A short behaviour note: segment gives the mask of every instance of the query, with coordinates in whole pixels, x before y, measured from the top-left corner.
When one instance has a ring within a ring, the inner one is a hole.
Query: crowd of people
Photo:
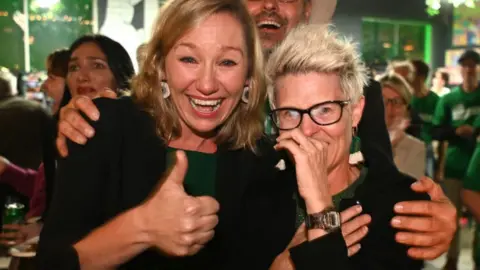
[[[457,214],[464,203],[480,221],[478,174],[480,147],[475,148],[480,128],[480,95],[475,69],[480,63],[480,55],[467,50],[460,60],[464,83],[447,93],[448,76],[441,72],[435,74],[431,91],[428,86],[429,66],[420,60],[393,62],[384,75],[372,79],[352,40],[345,39],[330,26],[309,24],[312,0],[168,0],[161,9],[151,39],[137,50],[139,72],[135,74],[132,61],[124,48],[114,40],[102,35],[82,36],[67,49],[54,51],[47,59],[48,78],[42,87],[53,100],[52,115],[46,114],[45,120],[31,119],[36,111],[14,108],[38,105],[14,96],[8,80],[0,79],[0,125],[7,127],[11,138],[0,143],[0,172],[1,198],[16,196],[28,209],[25,220],[36,218],[31,223],[38,228],[40,240],[36,254],[37,269],[309,269],[423,269],[423,261],[435,258],[448,251],[447,270],[456,269],[458,254]],[[41,133],[27,139],[37,141],[38,153],[20,149],[33,146],[12,144],[26,123],[20,116],[43,127],[29,127]],[[2,244],[10,246],[25,240],[22,224],[4,224],[9,231],[0,235]],[[32,156],[36,158],[30,164],[21,160]]]

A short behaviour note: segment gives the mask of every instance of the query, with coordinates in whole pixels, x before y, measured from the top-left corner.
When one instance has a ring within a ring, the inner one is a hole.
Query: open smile
[[[190,97],[189,98],[188,96],[190,103],[195,111],[202,116],[212,116],[217,112],[221,105],[224,99],[208,99],[210,100],[201,99]]]

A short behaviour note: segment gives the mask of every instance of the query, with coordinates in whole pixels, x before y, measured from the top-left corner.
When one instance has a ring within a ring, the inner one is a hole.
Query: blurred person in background
[[[415,67],[412,63],[411,61],[405,60],[400,61],[396,60],[390,63],[387,68],[387,73],[393,72],[397,74],[405,79],[407,83],[412,84],[414,80],[415,76]]]
[[[70,55],[68,49],[62,49],[54,52],[50,54],[47,58],[46,64],[47,72],[48,77],[43,83],[41,88],[52,101],[50,107],[53,114],[57,114],[58,111],[65,93],[67,70],[68,62]]]
[[[29,210],[26,214],[25,219],[27,220],[44,215],[47,202],[47,194],[51,197],[55,167],[54,162],[46,162],[46,169],[44,161],[36,170],[27,168],[23,168],[11,162],[4,157],[0,156],[0,183],[5,184],[9,186],[24,196],[29,197]],[[64,95],[68,61],[70,53],[66,48],[52,53],[47,57],[46,66],[48,76],[47,80],[43,83],[42,88],[53,101],[52,113],[56,116],[63,98],[65,97],[64,104],[71,98],[69,94]],[[22,233],[17,233],[13,232],[0,235],[0,242],[14,244],[24,240]],[[50,161],[56,158],[55,151],[53,147],[50,151],[46,151],[50,156],[43,158]],[[8,229],[19,231],[25,228],[20,225],[7,225]],[[46,187],[48,182],[48,192]]]
[[[462,210],[461,191],[470,160],[474,151],[476,138],[473,124],[475,120],[480,114],[480,88],[478,80],[477,68],[480,63],[480,55],[476,52],[472,50],[466,50],[459,59],[458,63],[461,67],[461,73],[463,80],[462,84],[455,88],[448,94],[442,97],[439,101],[437,105],[433,121],[433,126],[432,135],[433,139],[440,141],[445,141],[448,145],[445,157],[440,157],[438,164],[439,167],[437,171],[443,173],[439,178],[444,180],[445,190],[447,195],[450,199],[457,209],[457,215],[459,219]],[[457,269],[458,258],[460,249],[459,245],[460,241],[459,231],[458,230],[452,242],[447,257],[447,262],[444,269]]]
[[[415,67],[411,61],[407,60],[395,60],[388,65],[386,73],[394,73],[404,78],[410,87],[409,89],[411,90],[413,95],[413,91],[412,89],[415,77]],[[416,138],[421,139],[421,133],[422,121],[418,113],[414,110],[409,110],[410,118],[409,124],[406,130],[406,133]]]
[[[473,258],[475,265],[475,270],[480,269],[480,115],[475,121],[473,125],[474,129],[474,137],[476,137],[476,147],[469,164],[463,184],[462,192],[461,194],[463,202],[473,216],[476,222],[473,246]]]
[[[382,93],[385,104],[385,119],[389,133],[392,145],[395,164],[400,171],[417,179],[425,175],[425,166],[426,148],[423,142],[407,134],[405,130],[409,122],[409,105],[412,99],[411,88],[404,78],[394,73],[383,74],[378,80],[382,86]]]
[[[413,95],[410,104],[411,109],[417,112],[422,121],[420,138],[425,143],[427,152],[426,153],[426,170],[425,172],[428,177],[432,178],[434,177],[435,161],[435,157],[433,148],[431,135],[432,131],[432,121],[436,106],[439,99],[438,95],[431,91],[429,89],[426,84],[430,70],[429,66],[423,60],[413,60],[411,61],[415,68],[415,75],[412,83]]]
[[[52,115],[39,104],[20,97],[13,97],[10,82],[0,77],[0,125],[1,129],[0,136],[0,155],[21,167],[31,169],[37,169],[43,161],[49,166],[54,166],[53,156],[50,152],[54,150],[55,127]],[[0,204],[3,208],[5,196],[11,195],[20,198],[21,203],[28,209],[29,202],[28,197],[24,196],[19,193],[9,185],[0,183]],[[0,224],[2,224],[0,216]]]
[[[439,97],[441,97],[451,92],[450,88],[448,88],[449,84],[450,76],[448,72],[440,69],[435,72],[435,76],[432,80],[432,84],[431,91],[435,92]]]
[[[55,51],[48,56],[46,64],[49,76],[42,87],[47,94],[53,98],[52,112],[57,120],[59,109],[67,104],[71,98],[70,89],[76,89],[80,87],[91,86],[96,91],[91,91],[92,95],[98,94],[97,89],[109,88],[117,90],[117,86],[128,88],[129,80],[134,71],[129,57],[120,44],[105,36],[84,36],[75,41],[69,50],[64,49]],[[53,181],[47,179],[53,177],[55,167],[51,173],[47,165],[42,163],[37,170],[24,168],[0,156],[0,182],[11,187],[21,194],[30,198],[30,208],[26,216],[27,219],[46,215],[45,210],[49,204],[53,188]],[[0,236],[0,241],[13,236],[20,237],[11,243],[23,240],[22,235],[17,233]],[[93,63],[101,60],[102,64]],[[55,150],[54,143],[51,150]],[[69,64],[73,65],[69,70]],[[75,96],[78,90],[72,95]],[[117,94],[121,94],[119,89]],[[46,175],[51,176],[46,179]],[[16,225],[16,229],[21,228]]]

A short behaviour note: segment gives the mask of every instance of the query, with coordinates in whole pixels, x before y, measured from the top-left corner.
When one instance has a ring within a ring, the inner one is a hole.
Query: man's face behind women
[[[208,134],[215,131],[229,117],[240,101],[244,87],[247,83],[248,55],[243,29],[238,20],[228,13],[219,13],[211,16],[176,41],[173,47],[166,56],[165,69],[165,74],[171,93],[171,98],[176,107],[181,119],[181,124],[196,134]]]
[[[303,0],[245,0],[249,11],[256,23],[257,27],[258,27],[263,49],[270,52],[275,46],[283,40],[288,32],[302,22],[307,22],[309,19],[311,11],[311,3]]]

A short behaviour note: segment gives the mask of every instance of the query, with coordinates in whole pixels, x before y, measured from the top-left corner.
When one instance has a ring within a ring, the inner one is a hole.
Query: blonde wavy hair
[[[174,45],[185,33],[206,20],[209,16],[220,13],[228,13],[237,19],[242,26],[247,49],[248,61],[248,78],[250,82],[250,89],[247,103],[240,102],[229,117],[217,130],[216,143],[221,144],[227,143],[231,149],[237,149],[247,147],[254,150],[256,142],[263,134],[264,110],[266,95],[265,81],[263,73],[264,63],[261,44],[257,34],[256,24],[251,17],[243,1],[233,0],[169,0],[163,6],[156,22],[151,40],[147,45],[146,54],[139,74],[132,79],[132,95],[135,102],[155,119],[157,133],[166,143],[181,136],[180,118],[176,108],[171,99],[162,97],[161,82],[164,78],[165,58]]]
[[[320,25],[310,24],[308,25],[302,25],[292,30],[285,39],[271,55],[267,65],[268,94],[271,107],[275,109],[275,83],[278,78],[290,74],[302,74],[311,72],[326,73],[334,73],[339,75],[341,88],[347,99],[355,103],[363,96],[363,88],[368,82],[367,70],[358,53],[354,43],[347,39],[340,37],[329,25]]]

